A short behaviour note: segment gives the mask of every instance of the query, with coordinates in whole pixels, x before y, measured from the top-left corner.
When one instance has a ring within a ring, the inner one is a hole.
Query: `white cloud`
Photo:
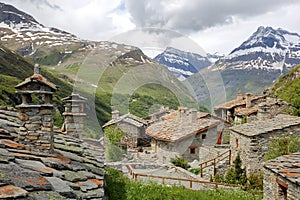
[[[138,27],[138,28],[149,27],[167,29],[179,32],[190,37],[208,52],[212,53],[218,51],[222,53],[228,53],[243,42],[246,39],[261,25],[275,27],[273,28],[281,27],[288,30],[300,33],[299,19],[300,2],[295,0],[249,0],[247,1],[235,0],[139,0],[52,0],[2,0],[2,2],[14,5],[19,9],[30,14],[39,22],[47,26],[56,27],[69,32],[73,33],[81,38],[95,40],[106,40],[116,35]],[[161,48],[165,45],[172,45],[173,41],[160,37],[152,45],[157,44],[157,49]],[[149,39],[146,35],[138,38],[144,40]],[[132,38],[132,40],[137,40],[137,38]]]

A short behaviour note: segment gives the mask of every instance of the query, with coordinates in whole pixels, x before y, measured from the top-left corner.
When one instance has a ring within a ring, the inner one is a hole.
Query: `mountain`
[[[300,36],[296,33],[292,33],[287,31],[280,28],[274,29],[271,27],[265,27],[261,26],[244,42],[240,46],[236,48],[227,56],[216,63],[216,67],[220,70],[239,69],[245,70],[246,69],[261,69],[270,71],[274,71],[279,70],[283,73],[285,73],[291,69],[294,66],[300,62]]]
[[[188,52],[183,51],[171,47],[167,47],[165,51],[155,57],[154,60],[166,66],[169,70],[173,72],[176,77],[180,80],[184,80],[190,76],[196,73],[202,69],[208,66],[210,66],[217,57],[216,55],[209,55],[209,57],[199,55],[199,54]]]
[[[2,93],[0,99],[0,105],[14,105],[18,99],[14,99],[14,86],[26,77],[32,74],[33,63],[39,63],[43,70],[43,74],[52,82],[58,85],[61,89],[55,99],[62,106],[61,98],[69,95],[74,88],[91,101],[87,103],[96,111],[97,119],[90,119],[90,123],[98,124],[102,125],[110,119],[111,110],[114,109],[112,99],[114,99],[114,106],[125,105],[124,110],[119,109],[122,114],[128,113],[127,107],[131,113],[141,117],[146,116],[150,111],[155,111],[159,109],[160,105],[167,105],[171,108],[176,109],[179,103],[184,103],[184,98],[189,102],[195,103],[195,99],[190,95],[184,85],[179,81],[163,66],[157,63],[145,55],[139,48],[127,45],[104,41],[91,41],[80,39],[74,35],[58,29],[46,27],[40,23],[31,16],[9,5],[0,3],[0,45],[3,55],[1,61],[3,65],[0,71],[0,77]],[[133,77],[128,81],[124,81],[128,77]],[[154,77],[154,81],[148,79]],[[95,132],[100,133],[98,128]],[[177,91],[178,95],[174,95]]]
[[[265,89],[273,85],[281,75],[285,74],[296,65],[300,63],[300,36],[296,33],[292,33],[282,29],[274,29],[271,27],[259,27],[251,36],[238,47],[233,50],[230,54],[220,59],[213,65],[192,76],[188,80],[197,92],[199,101],[209,101],[210,92],[205,87],[206,83],[203,79],[203,74],[215,73],[219,73],[223,80],[219,80],[218,85],[223,85],[226,92],[226,96],[227,100],[235,99],[237,91],[257,93],[261,93]]]
[[[66,65],[72,65],[80,62],[92,52],[100,48],[105,49],[109,52],[112,52],[111,56],[118,62],[123,59],[122,64],[140,64],[148,62],[151,62],[151,59],[144,55],[138,48],[126,45],[121,45],[109,42],[98,42],[85,40],[81,39],[74,35],[65,31],[60,30],[56,28],[47,27],[40,23],[31,16],[8,4],[0,3],[0,39],[1,44],[11,49],[37,63],[44,65],[55,67],[62,67]],[[129,60],[130,55],[135,55],[130,59]]]

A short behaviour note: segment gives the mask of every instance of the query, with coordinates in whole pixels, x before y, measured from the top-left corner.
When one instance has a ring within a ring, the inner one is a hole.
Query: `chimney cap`
[[[36,63],[34,66],[34,74],[41,74],[40,69],[41,69],[39,65],[39,64]]]

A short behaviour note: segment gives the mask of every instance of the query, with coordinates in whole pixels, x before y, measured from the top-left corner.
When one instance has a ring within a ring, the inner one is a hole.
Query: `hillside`
[[[279,79],[270,90],[272,95],[277,96],[282,99],[293,105],[296,109],[295,108],[294,114],[300,116],[300,65],[298,65],[295,67],[285,75],[280,77]]]

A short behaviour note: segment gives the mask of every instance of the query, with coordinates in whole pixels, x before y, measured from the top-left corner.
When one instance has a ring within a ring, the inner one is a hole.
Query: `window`
[[[239,141],[237,137],[236,139],[236,147],[237,149],[239,145]]]
[[[197,146],[191,146],[189,147],[190,151],[190,154],[196,154],[196,150]]]
[[[196,153],[196,149],[195,148],[191,148],[190,150],[190,154],[195,154]]]
[[[202,139],[206,139],[206,134],[202,134]]]

